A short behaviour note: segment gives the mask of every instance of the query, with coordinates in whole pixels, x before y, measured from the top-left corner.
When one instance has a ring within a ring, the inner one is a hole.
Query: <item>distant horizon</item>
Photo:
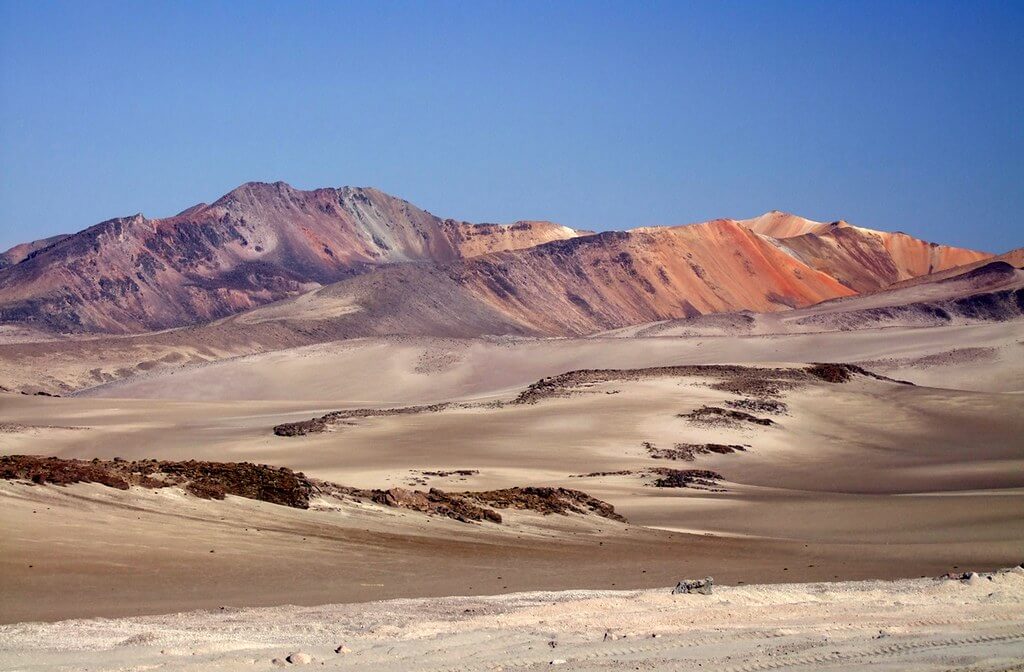
[[[476,223],[539,219],[594,231],[677,225],[776,209],[820,221],[846,220],[861,226],[997,253],[1024,245],[1018,222],[1024,200],[1024,3],[779,2],[741,5],[656,3],[396,4],[330,3],[280,7],[272,3],[28,3],[0,0],[0,248],[78,230],[130,212],[163,218],[250,181],[284,181],[301,188],[367,183],[442,216]]]

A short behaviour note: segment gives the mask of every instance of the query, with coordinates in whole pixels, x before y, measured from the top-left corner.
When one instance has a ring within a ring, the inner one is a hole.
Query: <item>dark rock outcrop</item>
[[[78,483],[95,483],[123,490],[136,486],[147,488],[180,487],[200,498],[221,500],[231,495],[307,510],[314,494],[369,501],[386,506],[447,517],[463,522],[502,522],[502,516],[494,509],[512,509],[537,512],[545,515],[592,514],[618,521],[625,521],[610,504],[574,489],[543,487],[521,487],[479,492],[447,492],[434,488],[426,492],[401,488],[382,490],[352,488],[325,481],[313,480],[288,468],[248,463],[226,463],[195,461],[180,462],[149,460],[130,461],[121,459],[89,461],[24,455],[0,456],[0,480],[19,480],[41,485],[63,486]]]
[[[708,577],[704,579],[693,579],[683,580],[677,583],[676,587],[673,589],[672,594],[690,594],[695,593],[707,595],[713,594],[713,577]]]
[[[732,425],[740,423],[750,423],[765,426],[770,426],[776,424],[773,420],[766,418],[761,418],[742,411],[710,406],[702,406],[689,413],[677,415],[679,417],[706,424],[717,424]]]
[[[283,467],[274,467],[249,463],[223,463],[199,461],[176,462],[151,460],[129,461],[119,459],[90,461],[21,455],[0,456],[0,480],[26,480],[38,484],[70,485],[76,483],[96,483],[126,491],[131,485],[154,489],[178,485],[199,498],[223,500],[227,494],[302,509],[308,508],[313,488],[310,482],[304,475]]]
[[[665,488],[684,488],[694,486],[699,486],[703,488],[717,488],[717,481],[723,480],[723,476],[717,472],[709,470],[692,469],[682,470],[665,468],[651,469],[652,473],[658,474],[658,478],[653,483],[654,487]]]

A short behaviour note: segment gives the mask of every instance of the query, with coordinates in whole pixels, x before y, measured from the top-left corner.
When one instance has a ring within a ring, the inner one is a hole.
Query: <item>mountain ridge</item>
[[[592,233],[541,220],[523,220],[509,224],[477,224],[440,218],[404,200],[367,186],[298,190],[283,182],[246,182],[209,204],[199,203],[171,217],[150,219],[141,214],[110,219],[22,254],[0,272],[0,323],[39,327],[50,332],[127,334],[198,324],[246,311],[395,264],[425,264],[451,270],[472,296],[531,332],[575,334],[621,326],[624,320],[649,321],[717,311],[787,309],[858,292],[877,290],[895,282],[990,256],[980,252],[941,246],[906,236],[863,229],[841,221],[822,223],[775,210],[747,220],[724,219],[673,227],[641,227],[619,232]]]
[[[222,317],[355,275],[377,265],[413,261],[444,263],[469,255],[580,235],[570,228],[543,222],[524,222],[505,227],[444,220],[375,189],[350,187],[301,191],[281,182],[243,184],[209,205],[195,205],[170,218],[149,219],[140,214],[109,219],[64,238],[0,272],[0,321],[35,324],[54,331],[128,333],[179,326]]]

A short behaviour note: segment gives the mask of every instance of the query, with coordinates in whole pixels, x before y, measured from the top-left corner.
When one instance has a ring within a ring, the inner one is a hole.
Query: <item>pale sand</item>
[[[1024,321],[941,327],[899,328],[805,334],[679,337],[494,340],[479,339],[389,338],[355,339],[246,356],[150,374],[135,374],[133,378],[92,388],[82,394],[100,397],[219,401],[230,400],[290,400],[323,401],[366,406],[433,403],[442,400],[499,397],[544,377],[582,368],[634,368],[680,364],[873,361],[873,370],[917,383],[980,391],[1024,391]],[[904,360],[938,355],[967,347],[990,349],[992,357],[942,366],[917,366]],[[39,362],[39,375],[45,375],[51,365],[57,377],[72,376],[68,371],[97,366],[97,361]],[[24,379],[24,371],[9,374]],[[108,355],[117,363],[117,351]],[[108,359],[104,366],[115,369]]]
[[[1019,395],[920,388],[862,378],[843,384],[817,383],[785,394],[789,410],[776,427],[730,428],[699,426],[676,416],[706,403],[717,404],[737,396],[709,389],[705,378],[670,378],[602,383],[573,396],[502,408],[456,408],[442,412],[359,419],[325,434],[288,438],[272,436],[271,425],[325,412],[298,402],[209,403],[5,396],[5,417],[23,426],[48,424],[85,429],[0,433],[0,453],[35,452],[71,457],[249,460],[292,467],[313,476],[361,487],[407,486],[415,469],[479,469],[474,477],[429,479],[430,486],[453,490],[553,484],[580,489],[614,504],[631,522],[627,527],[600,519],[551,517],[504,526],[470,525],[381,509],[307,512],[247,501],[209,502],[145,490],[128,494],[95,486],[60,488],[7,484],[0,492],[4,530],[0,592],[3,620],[159,612],[200,606],[327,602],[538,589],[646,587],[669,584],[682,575],[713,575],[726,582],[915,577],[966,567],[990,569],[1024,560],[1024,399]],[[574,478],[574,474],[655,467],[711,468],[724,474],[727,492],[655,489],[637,476]],[[641,445],[646,440],[666,449],[676,442],[747,443],[746,453],[699,456],[694,463],[652,460]],[[551,529],[525,543],[518,535],[538,527]]]
[[[989,671],[1021,669],[1024,658],[1024,569],[1018,569],[964,582],[927,579],[879,582],[717,587],[712,595],[671,595],[670,590],[537,592],[488,597],[455,597],[325,606],[219,610],[111,620],[86,620],[0,626],[0,667],[11,670],[77,669],[102,670],[277,670],[273,662],[300,652],[311,656],[311,669],[378,670],[619,670],[624,669],[753,671],[776,669],[837,670]]]
[[[134,616],[213,608],[210,613],[0,627],[0,669],[272,669],[270,659],[303,649],[325,666],[362,669],[531,669],[564,659],[566,669],[765,669],[770,665],[816,669],[1008,670],[1024,659],[1021,579],[1007,576],[983,583],[917,582],[722,588],[713,596],[671,597],[665,587],[682,578],[713,575],[720,584],[897,579],[1016,565],[1024,558],[1024,338],[1021,322],[811,334],[515,340],[384,338],[330,343],[151,372],[68,399],[0,393],[0,452],[80,457],[245,460],[281,465],[355,487],[409,486],[422,470],[478,469],[471,477],[428,478],[428,486],[457,491],[538,484],[577,488],[614,504],[628,525],[594,517],[504,513],[506,524],[469,524],[366,504],[323,502],[309,512],[231,497],[222,502],[200,500],[175,489],[118,491],[93,484],[59,488],[0,482],[0,622]],[[709,389],[707,379],[687,377],[601,383],[573,395],[524,406],[453,408],[441,412],[358,419],[317,436],[274,437],[272,426],[342,408],[511,399],[529,382],[572,369],[707,363],[861,361],[877,371],[934,387],[914,387],[862,378],[840,385],[819,383],[783,394],[790,411],[772,427],[707,427],[676,416],[739,396]],[[0,359],[0,376],[89,380],[93,368],[137,370],[138,352],[130,348],[84,358]],[[723,474],[725,492],[655,489],[637,475],[575,478],[582,473],[652,467],[713,469]],[[698,456],[693,463],[650,459],[642,442],[670,449],[676,442],[746,444],[746,453]],[[324,607],[276,607],[394,599],[432,598]],[[232,354],[198,348],[186,355],[216,358]],[[572,593],[509,595],[523,591],[568,589]],[[581,592],[659,588],[645,593]],[[603,641],[606,629],[628,638]],[[332,653],[343,642],[352,653]]]

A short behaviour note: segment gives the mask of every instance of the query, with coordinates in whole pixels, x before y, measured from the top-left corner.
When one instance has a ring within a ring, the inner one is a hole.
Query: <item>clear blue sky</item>
[[[643,2],[366,2],[0,2],[0,247],[137,212],[159,217],[214,198],[247,180],[283,180],[302,188],[349,185],[378,187],[443,216],[484,222],[543,217],[581,228],[606,229],[750,216],[776,207],[821,220],[843,218],[870,227],[905,231],[933,240],[999,252],[1024,243],[1024,2]]]

